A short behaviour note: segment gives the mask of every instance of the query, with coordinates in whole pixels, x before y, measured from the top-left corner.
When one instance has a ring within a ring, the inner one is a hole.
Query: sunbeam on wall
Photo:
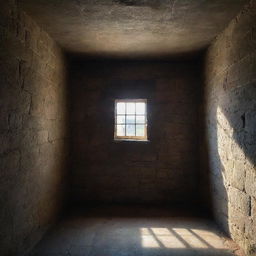
[[[256,107],[255,103],[256,93],[256,88],[255,84],[256,78],[255,65],[256,61],[255,40],[256,0],[251,0],[238,15],[216,39],[215,41],[209,48],[206,55],[205,90],[206,143],[208,147],[208,154],[206,157],[209,161],[209,179],[211,183],[213,199],[213,212],[218,223],[245,251],[246,255],[255,255],[256,251],[256,145]]]
[[[241,232],[244,228],[244,219],[243,215],[251,215],[250,197],[244,192],[246,184],[246,172],[254,168],[254,164],[247,158],[243,149],[234,138],[236,132],[220,106],[218,106],[216,111],[217,135],[217,143],[216,148],[219,161],[214,161],[215,165],[217,162],[219,166],[215,166],[219,172],[214,174],[220,176],[223,183],[214,184],[215,190],[219,197],[220,190],[225,193],[226,201],[225,205],[222,204],[225,209],[220,209],[227,219],[227,227],[234,239],[236,232],[237,234],[236,228]],[[215,207],[218,208],[218,200],[215,200]],[[219,189],[215,189],[217,185]]]

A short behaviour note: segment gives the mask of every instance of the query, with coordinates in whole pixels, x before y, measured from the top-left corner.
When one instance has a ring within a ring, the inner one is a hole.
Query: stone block
[[[229,214],[228,207],[228,199],[226,195],[221,195],[214,193],[213,204],[216,210],[214,211],[219,214],[224,215],[228,218],[228,212]]]
[[[15,178],[14,177],[18,175],[20,166],[20,152],[16,150],[17,151],[13,151],[6,153],[8,154],[3,155],[0,157],[1,161],[1,168],[0,177],[1,183],[4,187],[4,183],[10,184],[10,181]]]
[[[16,149],[19,147],[20,139],[19,135],[18,137],[19,132],[15,130],[16,131],[7,131],[0,133],[0,143],[1,145],[0,150],[0,154],[3,154]]]
[[[246,171],[245,186],[245,190],[247,194],[248,192],[248,195],[253,196],[255,199],[256,195],[256,185],[255,187],[256,181],[256,169],[255,167],[253,168],[248,168]]]
[[[246,172],[245,167],[245,163],[242,161],[234,161],[234,166],[232,174],[231,183],[232,186],[242,191],[244,190],[245,182],[245,176]]]
[[[41,115],[40,117],[28,115],[24,115],[23,118],[23,129],[28,129],[41,130],[47,128],[48,120],[44,118]]]
[[[0,111],[0,131],[4,131],[8,130],[8,121],[9,113],[5,110],[7,109],[2,108]]]
[[[232,207],[233,207],[241,212],[245,217],[249,217],[250,213],[250,199],[249,195],[244,192],[232,187],[229,187],[228,192],[229,201]]]
[[[48,129],[49,137],[49,141],[51,141],[65,138],[66,136],[67,138],[67,128],[64,120],[53,120],[49,125],[49,131]]]
[[[246,216],[242,213],[241,212],[237,207],[235,207],[230,203],[229,202],[228,213],[228,217],[229,225],[231,226],[235,226],[236,228],[237,229],[241,231],[241,233],[243,233],[245,232],[245,228]]]
[[[22,115],[18,114],[14,112],[15,113],[10,113],[8,119],[9,129],[22,129]]]
[[[256,222],[256,198],[252,197],[251,198],[251,215],[254,222],[255,224]]]

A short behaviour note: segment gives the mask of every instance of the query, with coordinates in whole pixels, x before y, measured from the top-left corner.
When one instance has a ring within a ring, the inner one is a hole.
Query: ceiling
[[[83,54],[91,56],[124,57],[159,57],[186,54],[199,51],[207,47],[212,40],[225,28],[230,20],[238,13],[240,8],[248,1],[244,0],[49,0],[20,0],[21,7],[31,16],[68,52]]]

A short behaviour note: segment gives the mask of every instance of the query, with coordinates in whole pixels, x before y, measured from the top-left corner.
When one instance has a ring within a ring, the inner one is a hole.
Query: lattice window
[[[136,99],[128,100],[121,99],[123,100],[115,100],[115,134],[114,136],[116,140],[147,140],[147,101],[144,99]]]

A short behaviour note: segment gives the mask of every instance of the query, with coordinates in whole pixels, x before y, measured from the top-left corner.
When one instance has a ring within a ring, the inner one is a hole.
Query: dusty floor
[[[237,248],[232,242],[224,237],[218,230],[214,223],[203,217],[191,217],[192,214],[188,211],[181,214],[168,209],[140,208],[98,208],[85,211],[77,211],[62,220],[50,231],[45,236],[42,240],[32,251],[30,255],[37,256],[138,256],[149,256],[147,255],[162,256],[195,256],[201,255],[206,256],[222,256],[235,255],[234,252]]]

